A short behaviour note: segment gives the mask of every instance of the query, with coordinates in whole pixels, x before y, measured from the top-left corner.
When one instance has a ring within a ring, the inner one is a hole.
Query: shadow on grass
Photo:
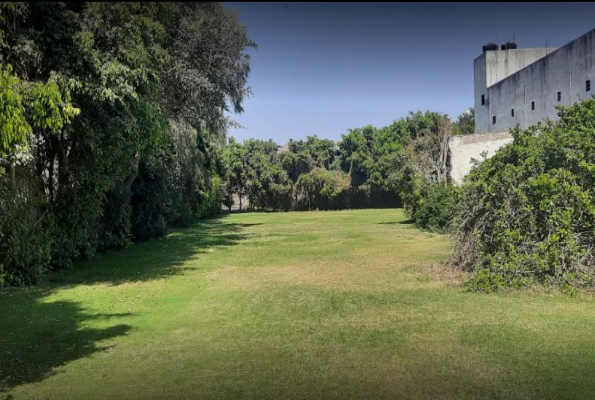
[[[130,248],[125,250],[108,252],[90,260],[76,263],[71,270],[61,271],[55,273],[50,276],[50,282],[66,285],[105,283],[116,285],[129,282],[153,280],[181,274],[186,270],[200,268],[200,266],[192,267],[184,266],[185,262],[190,259],[218,247],[235,245],[249,236],[244,230],[248,227],[261,224],[251,224],[229,223],[224,222],[228,215],[221,215],[216,217],[199,221],[186,228],[173,230],[165,237],[135,244]]]
[[[129,323],[134,315],[109,313],[101,314],[87,312],[81,303],[73,301],[47,301],[48,296],[61,289],[82,284],[107,283],[116,285],[128,282],[153,280],[183,273],[188,267],[183,266],[187,260],[217,247],[235,245],[248,236],[244,229],[257,224],[224,223],[226,215],[197,222],[188,228],[174,230],[166,237],[137,244],[126,250],[102,254],[93,259],[75,264],[72,269],[53,273],[48,282],[38,287],[0,291],[0,399],[12,398],[5,392],[19,385],[41,381],[57,373],[60,366],[93,353],[112,350],[108,340],[126,334],[134,327],[128,324],[116,323],[123,318]],[[87,327],[91,322],[98,319],[110,322],[114,319],[115,325],[100,329]]]
[[[403,225],[410,225],[414,224],[414,221],[410,219],[401,221],[381,222],[377,223],[380,225],[398,225],[396,224]]]
[[[12,397],[3,397],[4,392],[21,384],[40,381],[59,372],[57,368],[66,363],[99,351],[110,351],[112,346],[99,346],[97,342],[127,334],[132,326],[125,324],[117,324],[103,329],[89,328],[85,326],[87,320],[121,318],[122,314],[87,314],[79,303],[70,301],[43,302],[43,298],[50,294],[50,291],[41,289],[27,289],[0,295],[0,313],[2,320],[0,327],[0,399]]]

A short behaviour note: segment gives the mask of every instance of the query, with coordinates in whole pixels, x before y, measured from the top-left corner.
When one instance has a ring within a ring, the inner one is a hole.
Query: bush
[[[411,215],[411,218],[417,226],[423,229],[436,232],[445,232],[456,213],[457,197],[458,191],[456,187],[450,186],[444,186],[431,183],[425,185]]]
[[[53,240],[51,212],[40,213],[40,203],[33,200],[36,198],[24,188],[20,187],[12,191],[5,187],[0,186],[0,204],[2,211],[0,215],[0,288],[7,285],[18,286],[30,285],[39,282],[46,274],[50,270],[51,252]]]
[[[201,218],[215,215],[221,213],[221,207],[223,200],[225,197],[225,188],[222,186],[220,177],[215,175],[211,179],[209,191],[201,195],[199,205],[197,209],[197,217]]]
[[[105,193],[91,182],[87,182],[71,188],[62,195],[52,206],[54,221],[54,236],[52,250],[52,265],[53,269],[68,268],[72,265],[73,261],[93,257],[97,252],[102,232],[103,206],[105,199]]]
[[[130,204],[130,200],[131,194],[128,188],[120,186],[107,193],[103,208],[104,208],[103,227],[100,239],[99,251],[103,251],[107,249],[116,249],[129,247],[132,244],[131,219],[132,208]]]
[[[183,201],[184,190],[179,190],[172,193],[168,185],[168,170],[166,166],[159,163],[141,162],[139,169],[139,175],[132,184],[131,191],[131,205],[132,209],[131,218],[132,232],[135,242],[165,235],[167,231],[169,219],[187,222],[190,217],[190,205]],[[170,215],[175,214],[175,219]]]
[[[457,212],[457,199],[459,192],[459,188],[452,186],[444,186],[430,181],[418,173],[410,172],[401,180],[401,196],[403,200],[404,211],[417,226],[423,229],[435,232],[442,232],[446,231]]]
[[[590,99],[559,111],[560,120],[534,126],[523,132],[519,128],[512,130],[514,142],[498,151],[495,156],[474,167],[463,186],[459,212],[456,218],[454,263],[474,273],[470,283],[475,290],[490,291],[505,287],[519,288],[536,283],[564,287],[592,287],[595,282],[595,167],[595,100]]]
[[[342,171],[330,171],[323,168],[315,168],[311,171],[300,175],[296,183],[297,198],[298,198],[296,209],[301,210],[329,210],[344,209],[347,205],[349,185],[349,179]]]

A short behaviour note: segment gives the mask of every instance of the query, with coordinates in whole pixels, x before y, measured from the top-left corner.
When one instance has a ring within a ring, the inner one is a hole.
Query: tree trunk
[[[136,158],[135,163],[133,167],[133,171],[129,176],[124,179],[123,185],[129,192],[131,191],[131,187],[134,181],[138,176],[140,161],[141,157],[140,154],[136,154]]]
[[[16,192],[16,184],[15,163],[13,162],[11,162],[9,166],[9,186],[11,190],[11,191]]]
[[[48,191],[51,203],[55,200],[54,193],[54,162],[53,158],[50,158],[50,161],[48,165]]]
[[[52,150],[53,154],[57,155],[58,163],[58,188],[56,198],[61,197],[65,189],[68,185],[69,178],[68,160],[65,154],[64,147],[60,138],[56,136],[52,136]],[[54,162],[54,157],[50,157],[50,162]],[[50,182],[50,185],[53,185],[53,182]]]
[[[136,178],[138,177],[138,172],[134,172],[125,179],[123,183],[124,188],[128,190],[130,193],[131,189],[131,186]]]

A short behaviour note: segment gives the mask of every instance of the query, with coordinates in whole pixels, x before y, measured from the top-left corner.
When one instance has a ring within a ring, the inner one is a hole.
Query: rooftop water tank
[[[489,43],[483,46],[483,52],[490,51],[497,51],[498,49],[498,45],[494,43]]]

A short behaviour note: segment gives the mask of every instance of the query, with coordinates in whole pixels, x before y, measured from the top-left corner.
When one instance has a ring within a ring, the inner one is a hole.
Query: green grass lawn
[[[165,237],[77,264],[72,270],[52,275],[49,283],[30,289],[7,290],[0,294],[0,399],[491,399],[590,399],[595,397],[595,304],[586,294],[575,297],[543,293],[469,294],[460,284],[461,276],[439,264],[450,256],[447,237],[421,232],[407,222],[401,210],[363,210],[359,211],[235,214],[196,223],[192,228],[176,231]]]

